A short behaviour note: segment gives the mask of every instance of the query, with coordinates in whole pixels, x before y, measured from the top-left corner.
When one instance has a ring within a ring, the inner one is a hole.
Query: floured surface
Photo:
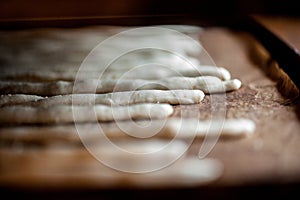
[[[227,94],[227,117],[248,117],[257,123],[257,129],[255,137],[248,140],[220,143],[216,146],[211,154],[220,158],[228,167],[220,183],[227,185],[255,184],[264,183],[276,184],[279,183],[298,183],[300,179],[300,159],[296,157],[299,153],[300,135],[300,124],[297,115],[297,106],[288,104],[288,100],[284,99],[276,89],[276,84],[264,75],[259,65],[267,61],[265,60],[256,61],[259,55],[255,52],[261,52],[253,39],[245,34],[235,33],[225,29],[211,28],[202,35],[201,40],[208,51],[213,57],[217,65],[228,66],[232,73],[232,75],[240,78],[244,85],[238,92]],[[293,37],[299,30],[300,21],[281,18],[274,20],[271,18],[262,18],[265,23],[274,31],[286,40],[290,42],[296,47],[300,48],[300,44],[297,37]]]
[[[293,106],[286,105],[286,100],[282,98],[277,91],[274,83],[270,81],[249,57],[249,50],[253,51],[252,40],[245,35],[235,34],[227,30],[219,28],[207,28],[206,30],[196,29],[191,33],[195,39],[199,37],[202,44],[212,57],[216,64],[229,70],[232,78],[239,78],[243,84],[240,89],[226,94],[226,118],[251,118],[257,125],[255,133],[252,137],[241,139],[220,139],[207,157],[221,161],[223,167],[215,163],[209,169],[218,171],[220,177],[206,182],[199,182],[198,185],[238,185],[252,183],[300,181],[300,162],[298,158],[300,139],[299,132],[300,128]],[[42,183],[50,187],[103,187],[102,177],[94,175],[99,169],[108,170],[107,176],[117,177],[105,167],[97,165],[97,161],[92,157],[77,143],[55,143],[48,145],[41,143],[20,142],[16,139],[2,142],[1,154],[2,172],[8,176],[17,171],[23,171],[22,177],[32,181],[32,186],[36,186]],[[78,67],[82,57],[86,56],[88,49],[96,45],[96,40],[102,39],[92,31],[97,31],[98,27],[92,27],[83,31],[73,32],[69,30],[55,36],[51,35],[47,38],[54,38],[56,43],[43,38],[47,33],[47,29],[42,33],[34,33],[28,34],[28,39],[35,36],[44,42],[45,46],[39,46],[35,48],[45,48],[40,52],[48,51],[57,52],[60,48],[62,53],[54,53],[48,58],[49,52],[44,55],[39,55],[40,60],[35,62],[34,66],[25,66],[34,70],[38,67],[44,70],[49,70],[49,66],[53,66],[53,70],[61,70],[63,65],[68,73],[74,74],[71,62]],[[207,94],[201,104],[174,106],[175,111],[172,116],[195,117],[202,119],[211,119],[211,96]],[[31,63],[30,51],[19,49],[20,61],[8,57],[0,59],[5,67],[5,74],[9,74],[11,69],[6,60],[13,60],[12,64],[22,71],[18,62],[25,63]],[[141,183],[147,184],[147,180],[151,183],[150,179],[130,179],[130,175],[114,181],[108,178],[115,188],[114,182],[121,183],[117,186],[145,186]],[[21,182],[19,177],[7,176],[2,177],[3,184],[24,186],[29,183]],[[25,174],[35,168],[39,170],[49,170],[61,176],[40,176]],[[201,145],[203,141],[195,140],[187,155],[197,157]],[[17,44],[17,42],[8,40],[5,35],[0,42]],[[117,30],[113,28],[107,30],[108,35]],[[85,38],[84,41],[73,42],[78,38]],[[70,180],[77,180],[70,185],[65,184]],[[178,184],[183,187],[190,184]],[[29,46],[35,44],[27,41]],[[62,59],[69,62],[62,63]],[[66,182],[59,182],[59,180],[66,180]],[[134,180],[140,184],[133,184]],[[26,34],[23,32],[14,34]],[[20,42],[26,43],[25,39]],[[62,148],[61,152],[56,151]],[[10,148],[15,149],[10,152]],[[221,174],[219,170],[224,170]],[[166,181],[166,185],[171,183]],[[64,42],[59,41],[63,38]],[[212,164],[208,161],[207,165]],[[89,177],[88,181],[85,177]]]

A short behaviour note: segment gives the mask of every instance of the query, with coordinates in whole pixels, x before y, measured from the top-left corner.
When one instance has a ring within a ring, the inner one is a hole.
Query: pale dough
[[[24,103],[36,101],[44,99],[43,97],[35,95],[27,95],[19,94],[15,94],[13,95],[1,95],[0,98],[0,107],[5,106],[15,105],[20,104],[24,104]]]
[[[38,126],[40,127],[30,126],[4,127],[0,127],[0,139],[15,139],[21,141],[51,142],[56,141],[67,141],[80,142],[77,131],[84,133],[80,135],[86,141],[93,141],[98,138],[105,136],[112,139],[125,138],[129,135],[131,137],[142,138],[146,138],[153,136],[173,139],[176,135],[176,138],[181,139],[204,138],[205,136],[238,138],[249,137],[254,134],[256,126],[252,120],[248,119],[231,119],[211,121],[207,120],[198,120],[193,118],[189,119],[172,118],[166,121],[158,120],[147,121],[143,120],[138,123],[136,122],[118,121],[117,124],[113,123],[109,124],[85,123],[73,125],[73,124]]]
[[[205,94],[216,93],[223,93],[225,92],[239,89],[241,87],[241,83],[238,79],[234,79],[223,81],[217,77],[211,76],[202,76],[198,77],[173,77],[156,80],[146,80],[140,79],[130,80],[124,79],[126,80],[83,80],[75,82],[70,82],[62,81],[45,83],[23,82],[16,82],[0,81],[0,93],[7,94],[18,94],[22,93],[24,94],[47,95],[59,95],[77,93],[75,94],[84,93],[104,93],[121,91],[144,90],[151,90],[155,89],[160,90],[172,90],[191,89],[195,89],[202,90]]]
[[[200,103],[203,99],[205,95],[201,90],[140,90],[138,91],[118,92],[102,94],[79,94],[63,95],[53,96],[45,98],[39,96],[27,95],[5,95],[2,101],[0,98],[0,106],[22,104],[22,105],[39,106],[44,106],[48,107],[54,105],[91,105],[95,104],[114,105],[126,105],[142,103],[157,103],[180,104],[191,104]]]
[[[71,123],[75,121],[73,115],[77,116],[75,122],[107,121],[120,120],[136,119],[161,118],[165,118],[169,116],[173,113],[173,109],[171,105],[167,104],[152,104],[137,104],[126,106],[119,106],[113,107],[104,105],[86,106],[69,106],[63,105],[47,107],[38,106],[34,107],[30,106],[14,106],[4,107],[0,108],[0,123],[38,124],[57,123]]]
[[[159,64],[148,64],[144,66],[139,66],[133,69],[126,69],[112,70],[108,69],[102,73],[99,69],[98,73],[99,79],[103,80],[116,79],[138,79],[155,80],[164,78],[168,77],[181,76],[191,77],[202,76],[215,76],[223,80],[230,80],[231,76],[228,70],[222,67],[210,66],[202,66],[186,67],[182,66],[177,69],[169,67]],[[0,78],[3,80],[25,81],[38,82],[68,81],[73,81],[76,79],[77,71],[72,71],[68,73],[57,71],[50,71],[45,73],[44,71],[33,71],[31,72],[25,71],[23,72],[18,72],[7,74],[0,74]],[[95,76],[95,71],[81,71],[77,79],[78,80],[89,79]]]

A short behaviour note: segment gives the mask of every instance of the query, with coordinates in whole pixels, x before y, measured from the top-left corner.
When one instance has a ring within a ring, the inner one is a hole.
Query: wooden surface
[[[242,117],[249,118],[255,121],[257,126],[255,133],[252,137],[233,140],[219,140],[208,156],[219,159],[224,165],[224,173],[219,179],[211,183],[194,188],[185,187],[179,188],[178,193],[185,195],[192,195],[200,199],[202,194],[207,198],[225,196],[236,198],[243,197],[248,194],[255,196],[251,191],[256,191],[284,196],[289,194],[289,191],[295,192],[300,180],[300,161],[299,156],[300,136],[300,124],[297,115],[297,106],[281,96],[276,87],[276,83],[266,76],[261,68],[267,62],[268,56],[252,37],[245,33],[237,32],[222,27],[208,27],[198,36],[201,43],[218,66],[223,66],[230,70],[233,78],[239,78],[243,84],[241,89],[226,94],[226,118]],[[100,186],[104,184],[98,179],[89,174],[85,180],[82,169],[93,169],[96,161],[77,145],[67,144],[71,150],[69,156],[59,152],[51,151],[52,147],[31,147],[27,149],[26,145],[16,142],[8,145],[12,148],[22,144],[22,152],[18,154],[14,150],[10,151],[5,141],[2,141],[2,156],[0,160],[1,174],[16,172],[15,180],[8,180],[1,183],[2,192],[21,191],[26,194],[43,195],[44,193],[34,193],[40,190],[46,193],[53,190],[59,195],[65,194],[72,195],[75,190],[93,191],[86,196],[93,198],[101,196],[105,198],[115,197],[114,190],[102,190]],[[261,18],[264,24],[287,41],[300,49],[300,20],[292,18],[265,17]],[[157,197],[177,196],[172,188],[154,190],[143,190],[136,188],[127,190],[121,190],[121,194],[131,197],[135,195],[139,197]],[[203,118],[209,117],[210,105],[209,96],[207,96],[202,104],[186,107],[188,116],[193,116],[193,109],[200,109]],[[20,171],[26,172],[31,167],[40,170],[56,170],[61,174],[57,176],[38,175],[31,176]],[[197,155],[201,141],[194,141],[189,153]],[[25,162],[32,159],[36,161],[31,163]],[[33,163],[40,163],[36,166],[29,166]],[[76,195],[80,198],[85,196]]]
[[[299,138],[299,122],[293,105],[287,104],[287,100],[281,97],[280,93],[276,90],[276,84],[268,79],[263,72],[261,64],[267,61],[259,61],[255,60],[260,57],[258,52],[262,52],[251,37],[247,35],[237,33],[227,30],[216,28],[210,28],[201,36],[201,40],[208,51],[218,65],[228,66],[231,70],[234,76],[240,78],[244,84],[243,88],[235,93],[227,94],[228,105],[227,116],[240,116],[249,117],[257,122],[257,127],[256,135],[252,138],[245,140],[229,142],[221,142],[216,147],[212,153],[221,159],[228,167],[223,177],[219,183],[234,184],[238,184],[266,182],[280,182],[299,181],[300,163],[299,159],[297,159]],[[299,31],[300,21],[293,19],[287,20],[276,18],[263,18],[262,21],[272,30],[296,47],[300,48],[300,43],[296,36]],[[263,56],[260,58],[267,58]]]

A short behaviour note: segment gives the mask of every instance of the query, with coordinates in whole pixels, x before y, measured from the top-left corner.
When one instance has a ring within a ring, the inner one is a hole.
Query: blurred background
[[[217,0],[76,0],[29,0],[25,1],[21,0],[2,0],[0,3],[0,16],[1,28],[15,28],[35,26],[71,26],[101,24],[124,24],[155,23],[154,18],[157,18],[161,23],[171,17],[177,17],[179,21],[190,15],[203,19],[203,23],[218,23],[220,20],[236,18],[242,15],[248,14],[281,15],[297,17],[300,16],[300,8],[297,4],[297,1],[287,0],[283,1],[265,0],[229,0],[225,1]],[[127,20],[129,18],[132,20]]]

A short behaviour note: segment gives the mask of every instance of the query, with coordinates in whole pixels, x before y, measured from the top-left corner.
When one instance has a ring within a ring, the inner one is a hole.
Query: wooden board
[[[234,184],[240,184],[251,183],[256,184],[260,182],[281,182],[298,181],[299,177],[300,162],[297,158],[299,137],[299,122],[295,110],[295,106],[288,104],[286,99],[282,97],[276,88],[276,83],[271,81],[263,72],[262,66],[258,65],[267,61],[257,62],[253,57],[253,51],[261,52],[260,47],[256,45],[252,37],[248,35],[217,28],[209,28],[201,38],[207,50],[211,54],[218,65],[228,66],[235,77],[240,77],[244,85],[242,89],[236,92],[227,95],[228,103],[227,116],[247,116],[256,121],[257,125],[256,135],[252,138],[246,140],[220,143],[214,150],[213,154],[216,155],[226,163],[229,169],[219,183]],[[300,44],[295,37],[287,37],[297,31],[297,20],[291,20],[263,18],[266,25],[276,33],[296,46],[300,47]]]
[[[234,197],[234,191],[227,188],[232,187],[238,187],[257,186],[267,184],[282,187],[283,185],[294,186],[300,182],[300,161],[299,157],[300,135],[300,124],[297,115],[297,106],[281,96],[276,87],[276,83],[264,74],[261,65],[267,62],[267,58],[259,53],[264,51],[252,37],[245,33],[237,32],[222,27],[208,27],[203,31],[199,33],[199,39],[217,66],[223,66],[231,71],[233,78],[239,78],[243,84],[241,89],[226,94],[226,118],[242,117],[249,118],[255,121],[257,126],[255,133],[252,137],[234,140],[226,139],[219,140],[208,156],[221,160],[224,165],[224,174],[217,180],[208,184],[201,185],[195,188],[183,187],[184,191],[189,192],[195,196],[204,190],[209,197],[219,197],[213,192],[218,191],[222,194]],[[48,191],[54,190],[59,192],[76,190],[98,191],[97,195],[108,195],[103,191],[109,184],[103,182],[104,178],[97,175],[97,162],[81,145],[63,142],[53,145],[46,146],[39,144],[33,146],[15,141],[7,145],[6,141],[1,141],[2,145],[0,162],[1,176],[4,181],[0,183],[4,191],[10,191],[16,188],[32,191],[40,189]],[[300,19],[270,18],[265,17],[260,19],[270,28],[295,46],[300,48],[300,41],[298,37],[300,33]],[[196,115],[194,110],[200,109],[202,119],[209,118],[211,109],[210,96],[206,96],[204,101],[199,105],[186,106],[184,114],[187,117]],[[202,141],[194,141],[189,153],[197,157]],[[140,187],[135,187],[122,191],[129,196],[137,190],[141,196],[148,193],[141,193]],[[121,177],[119,186],[127,188],[128,183],[125,175]],[[55,172],[56,175],[38,174],[39,170],[44,171]],[[5,179],[6,174],[15,174],[17,176],[8,176],[10,179]],[[176,108],[175,116],[180,114],[180,108]],[[159,195],[164,194],[161,190],[155,191]],[[66,152],[59,150],[67,148]],[[67,33],[72,35],[72,31]]]

